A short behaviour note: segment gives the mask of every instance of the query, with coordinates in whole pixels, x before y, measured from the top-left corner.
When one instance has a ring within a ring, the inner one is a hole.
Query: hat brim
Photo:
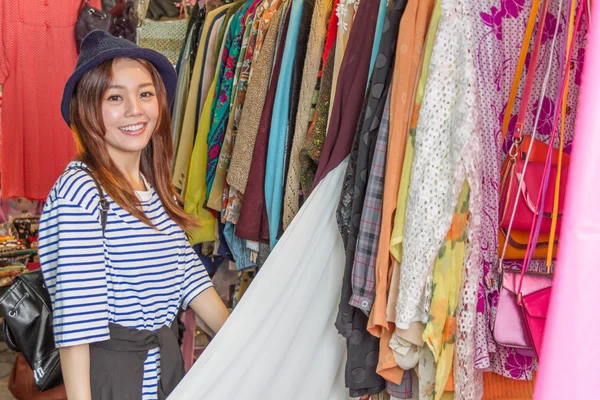
[[[87,73],[105,61],[117,58],[124,58],[143,59],[153,64],[162,78],[166,89],[169,106],[174,99],[177,82],[177,75],[174,67],[165,56],[151,49],[135,47],[136,48],[118,48],[110,49],[100,52],[94,57],[76,69],[66,83],[63,94],[61,105],[61,111],[63,118],[69,127],[71,126],[70,115],[70,104],[72,96],[78,81]]]

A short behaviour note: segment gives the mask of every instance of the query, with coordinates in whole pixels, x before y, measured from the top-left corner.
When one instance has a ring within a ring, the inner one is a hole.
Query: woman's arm
[[[208,327],[213,332],[208,332],[215,334],[219,331],[229,316],[230,315],[229,311],[216,291],[212,286],[197,296],[191,301],[190,306],[198,316]]]
[[[67,398],[71,400],[91,400],[90,371],[90,355],[89,344],[82,344],[82,345],[60,348],[60,356],[62,372],[67,394]]]

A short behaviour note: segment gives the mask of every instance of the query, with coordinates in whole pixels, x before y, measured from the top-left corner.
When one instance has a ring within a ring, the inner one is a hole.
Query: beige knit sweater
[[[317,0],[315,6],[312,18],[302,79],[302,86],[300,94],[294,134],[284,196],[283,213],[283,228],[286,229],[298,211],[299,207],[300,172],[300,162],[299,153],[305,141],[311,117],[310,112],[319,70],[327,32],[327,25],[332,9],[333,0]]]

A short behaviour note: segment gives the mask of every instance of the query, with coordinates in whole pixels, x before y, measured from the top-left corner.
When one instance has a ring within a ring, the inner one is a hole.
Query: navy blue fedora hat
[[[96,67],[103,62],[111,59],[120,58],[135,58],[145,60],[153,64],[162,78],[166,89],[169,105],[171,104],[174,98],[177,82],[177,75],[174,67],[166,57],[159,53],[153,50],[140,47],[126,39],[114,37],[104,31],[98,30],[94,30],[87,35],[82,42],[80,53],[76,65],[75,70],[65,85],[61,106],[61,113],[68,126],[70,126],[70,101],[78,81],[88,72]]]

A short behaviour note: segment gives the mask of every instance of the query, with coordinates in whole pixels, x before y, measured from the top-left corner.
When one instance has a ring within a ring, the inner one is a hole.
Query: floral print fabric
[[[232,102],[231,100],[230,108],[226,130],[217,164],[214,178],[210,193],[208,197],[207,207],[219,212],[224,209],[223,202],[223,194],[225,190],[225,180],[231,157],[234,137],[234,122],[236,114],[241,111],[240,104],[243,106],[246,88],[246,77],[242,76],[244,61],[247,52],[250,45],[250,37],[255,16],[253,7],[249,7],[248,12],[243,32],[243,38],[233,80],[231,94]]]
[[[475,338],[475,366],[478,370],[491,368],[494,372],[513,379],[532,379],[532,372],[537,366],[536,360],[518,354],[514,350],[497,345],[493,339],[491,331],[498,301],[499,276],[496,268],[498,239],[499,168],[506,152],[510,146],[519,107],[518,100],[512,111],[508,133],[505,143],[500,143],[502,124],[519,54],[531,4],[531,0],[484,0],[480,5],[480,9],[471,13],[469,18],[476,31],[472,45],[475,51],[478,80],[478,94],[481,119],[484,159],[498,162],[484,162],[481,168],[483,173],[482,185],[483,197],[482,222],[478,240],[480,246],[473,251],[482,273],[478,286],[478,293]],[[529,134],[532,128],[537,107],[542,101],[542,110],[536,133],[538,140],[547,141],[551,132],[557,91],[560,83],[559,59],[564,56],[562,45],[566,32],[566,14],[568,2],[563,0],[562,13],[558,15],[559,1],[552,1],[549,5],[548,15],[544,27],[539,62],[525,124],[525,133]],[[569,110],[576,110],[580,75],[585,50],[583,46],[585,27],[577,35],[567,103]],[[550,46],[557,23],[559,24],[556,49],[549,84],[545,96],[540,100],[540,94],[545,68],[549,61]],[[566,135],[565,152],[570,152],[574,124],[575,112],[568,112],[566,120]],[[530,51],[527,58],[520,91],[529,66]],[[542,267],[543,261],[532,263],[532,270]],[[464,381],[475,382],[471,377],[466,377]]]
[[[285,2],[274,0],[269,8],[262,17],[257,36],[250,73],[248,80],[248,86],[246,95],[250,100],[245,104],[244,111],[241,116],[236,137],[236,142],[232,152],[227,178],[227,183],[241,193],[245,193],[254,152],[261,116],[267,93],[272,72],[274,55],[275,55],[282,10]],[[272,21],[275,21],[272,29],[268,29]],[[258,59],[259,53],[264,55]]]
[[[255,17],[248,24],[245,35],[249,34],[242,45],[242,54],[245,55],[238,60],[238,67],[240,71],[237,87],[237,92],[234,104],[231,111],[230,121],[219,159],[217,174],[222,190],[220,194],[221,200],[221,208],[223,212],[223,219],[234,224],[238,221],[242,203],[243,195],[238,191],[230,186],[226,181],[226,175],[228,171],[246,97],[246,95],[254,51],[258,34],[259,24],[264,11],[264,4],[268,5],[269,1],[264,0],[257,8]]]
[[[221,66],[213,103],[212,110],[211,128],[207,138],[208,144],[207,164],[206,171],[207,191],[206,200],[208,201],[214,179],[221,148],[223,142],[228,121],[231,101],[231,94],[235,72],[237,65],[237,60],[240,53],[248,8],[254,3],[248,1],[240,8],[232,18],[229,31],[226,37],[221,59]]]
[[[457,309],[461,288],[465,249],[466,231],[469,203],[469,185],[465,182],[459,196],[450,228],[436,258],[433,273],[433,291],[429,317],[423,333],[423,338],[433,355],[435,362],[435,388],[429,397],[424,398],[440,400],[451,372],[453,363]]]

